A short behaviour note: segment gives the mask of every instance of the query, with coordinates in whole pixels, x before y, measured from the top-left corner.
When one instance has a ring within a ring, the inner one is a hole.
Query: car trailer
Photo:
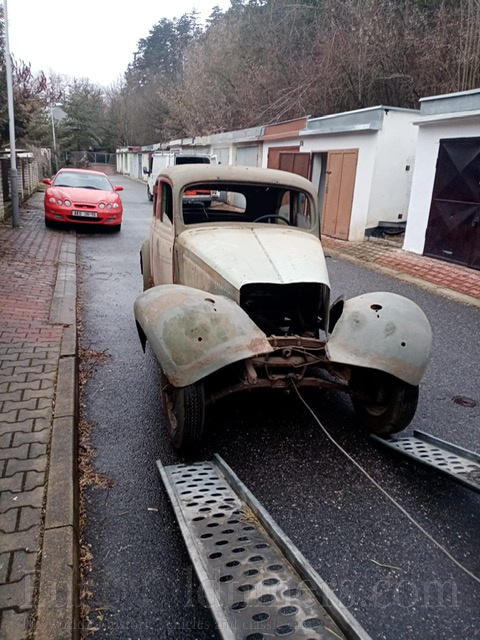
[[[446,475],[451,479],[475,491],[480,493],[480,455],[429,434],[422,431],[414,430],[413,436],[390,436],[386,438],[371,434],[370,438],[376,442]]]
[[[287,637],[305,640],[372,640],[369,636],[248,489],[221,457],[215,454],[214,461],[175,465],[163,467],[158,460],[157,465],[172,504],[191,559],[218,629],[219,636],[225,640],[258,640]]]
[[[220,637],[225,640],[260,640],[286,637],[308,640],[320,639],[371,640],[369,636],[244,484],[220,456],[216,453],[213,461],[163,466],[159,460],[157,466],[171,502],[191,559],[218,629]],[[414,436],[390,437],[369,436],[376,442],[440,472],[474,491],[480,492],[480,455],[421,431],[414,431]]]

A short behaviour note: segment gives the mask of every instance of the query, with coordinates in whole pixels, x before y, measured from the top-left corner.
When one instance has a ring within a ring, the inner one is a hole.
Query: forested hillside
[[[215,11],[205,29],[200,28],[193,14],[176,21],[161,20],[140,43],[136,59],[128,71],[122,97],[134,101],[137,118],[135,140],[144,142],[172,136],[203,134],[274,122],[307,114],[321,115],[382,104],[417,108],[420,97],[480,87],[480,0],[232,0],[232,6],[225,14]]]

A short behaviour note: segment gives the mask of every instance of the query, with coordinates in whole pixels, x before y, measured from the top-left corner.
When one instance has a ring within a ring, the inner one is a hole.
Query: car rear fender
[[[374,369],[386,372],[412,385],[418,386],[428,364],[432,338],[430,323],[422,310],[412,301],[399,295],[387,292],[374,292],[346,300],[340,316],[336,322],[326,346],[327,356],[332,362]]]
[[[263,353],[268,353],[273,350],[266,336],[237,304],[228,298],[181,285],[161,285],[149,289],[137,297],[134,306],[135,317],[142,345],[148,340],[166,376],[173,385],[179,387],[187,386],[232,363]]]

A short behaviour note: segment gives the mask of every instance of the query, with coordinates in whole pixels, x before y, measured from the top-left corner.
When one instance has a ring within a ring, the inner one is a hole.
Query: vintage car
[[[166,422],[173,445],[179,449],[193,448],[201,440],[206,405],[230,393],[261,388],[281,389],[309,387],[336,389],[349,393],[361,424],[372,433],[389,434],[406,428],[415,414],[418,398],[418,387],[428,361],[431,343],[431,327],[423,311],[413,301],[389,292],[366,293],[350,299],[340,298],[331,306],[329,278],[320,238],[318,202],[314,185],[306,179],[282,170],[210,165],[168,167],[155,182],[153,216],[149,237],[142,245],[140,255],[144,292],[135,300],[134,311],[142,346],[148,341],[159,362],[161,371],[161,392]],[[191,190],[204,190],[215,194],[207,206],[188,197]]]

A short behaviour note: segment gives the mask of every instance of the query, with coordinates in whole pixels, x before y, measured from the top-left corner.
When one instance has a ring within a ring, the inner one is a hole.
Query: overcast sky
[[[139,39],[147,37],[152,26],[164,17],[169,19],[178,18],[195,8],[204,20],[210,15],[213,6],[218,5],[224,10],[230,6],[230,0],[141,0],[127,3],[116,0],[8,0],[9,41],[11,53],[17,61],[30,62],[34,71],[42,70],[48,75],[50,71],[78,78],[88,78],[91,82],[107,86],[118,80],[132,60]]]

